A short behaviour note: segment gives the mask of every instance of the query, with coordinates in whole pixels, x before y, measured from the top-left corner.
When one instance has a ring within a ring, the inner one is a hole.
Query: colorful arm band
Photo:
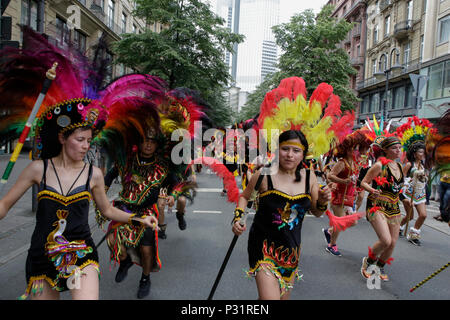
[[[232,223],[233,225],[236,221],[240,221],[242,217],[243,213],[244,215],[244,210],[241,208],[237,207],[234,211],[234,217]]]

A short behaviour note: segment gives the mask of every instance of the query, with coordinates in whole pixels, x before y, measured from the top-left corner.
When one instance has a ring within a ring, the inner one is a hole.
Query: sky
[[[289,22],[290,17],[295,14],[299,13],[307,9],[313,9],[314,13],[319,13],[321,8],[329,1],[327,0],[280,0],[280,23]]]

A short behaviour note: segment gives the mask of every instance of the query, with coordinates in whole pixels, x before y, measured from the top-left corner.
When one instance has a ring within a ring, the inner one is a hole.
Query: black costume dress
[[[291,196],[281,191],[274,189],[270,174],[267,176],[268,182],[268,190],[260,194],[258,210],[255,216],[250,230],[248,242],[248,251],[250,268],[246,275],[253,276],[262,268],[271,272],[275,275],[279,282],[282,295],[292,288],[292,280],[295,275],[299,279],[298,266],[301,248],[301,232],[302,224],[305,213],[311,209],[311,197],[309,193],[309,181],[310,171],[306,170],[305,192],[294,196]]]
[[[159,213],[157,203],[161,189],[167,189],[167,195],[173,195],[176,199],[178,195],[173,193],[172,190],[177,181],[176,177],[169,171],[169,164],[164,158],[157,156],[146,158],[139,157],[137,154],[132,154],[123,168],[117,165],[110,170],[105,177],[105,184],[108,188],[116,177],[120,176],[122,185],[122,189],[117,200],[112,201],[114,206],[126,212],[134,213],[138,216],[154,216],[158,219]],[[111,250],[111,261],[115,263],[120,262],[119,255],[120,257],[121,244],[125,246],[134,263],[141,265],[140,256],[136,249],[140,245],[151,246],[155,248],[152,270],[154,272],[160,270],[161,266],[161,262],[159,256],[157,230],[153,230],[142,225],[120,224],[117,228],[115,220],[109,224],[109,228],[113,228],[113,240],[107,239],[108,246]]]
[[[65,196],[54,189],[46,185],[46,173],[49,161],[45,158],[43,179],[40,184],[37,196],[38,202],[36,217],[36,225],[31,239],[31,243],[26,262],[26,277],[28,285],[25,294],[19,298],[26,299],[31,292],[35,293],[43,290],[43,280],[47,281],[54,290],[63,291],[76,287],[83,268],[92,264],[99,271],[98,254],[92,238],[88,222],[89,204],[91,199],[90,182],[92,171],[92,165],[89,165],[89,171],[86,183],[68,192]],[[73,184],[72,188],[86,168],[86,164]],[[52,162],[51,163],[59,183],[59,178]]]
[[[382,194],[377,196],[373,194],[368,195],[366,207],[366,217],[368,221],[372,221],[375,217],[375,212],[381,212],[388,223],[395,224],[400,223],[401,215],[399,204],[399,196],[403,186],[404,178],[401,164],[397,163],[401,176],[397,180],[392,173],[390,167],[386,165],[379,178],[386,178],[387,182],[379,187],[375,181],[372,181],[372,188],[377,189],[378,187]]]

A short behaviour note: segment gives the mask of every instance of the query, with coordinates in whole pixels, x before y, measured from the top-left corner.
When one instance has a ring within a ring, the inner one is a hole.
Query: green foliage
[[[224,61],[225,52],[233,50],[233,43],[243,42],[243,36],[234,34],[224,27],[225,21],[213,13],[207,5],[197,0],[136,0],[135,16],[142,18],[150,25],[157,21],[164,26],[160,34],[148,29],[142,34],[124,34],[122,40],[114,44],[113,50],[116,55],[116,63],[123,64],[139,72],[152,74],[166,80],[170,88],[185,87],[199,91],[203,99],[209,103],[213,109],[219,111],[215,116],[225,116],[216,120],[220,122],[226,122],[225,104],[221,94],[230,82],[230,75]]]
[[[290,22],[279,25],[273,28],[277,44],[282,49],[283,53],[280,57],[278,67],[279,71],[273,74],[260,85],[254,92],[250,94],[241,114],[242,120],[251,114],[257,114],[265,93],[278,85],[283,78],[298,76],[304,79],[310,96],[319,83],[326,82],[334,87],[334,93],[340,96],[343,110],[353,109],[358,99],[349,86],[349,76],[358,73],[351,65],[347,52],[336,46],[347,37],[348,33],[352,28],[352,24],[343,19],[337,20],[330,16],[334,8],[328,5],[323,7],[321,12],[316,16],[310,9],[291,17]]]

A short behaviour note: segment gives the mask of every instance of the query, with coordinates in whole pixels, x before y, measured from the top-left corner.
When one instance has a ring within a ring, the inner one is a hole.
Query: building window
[[[394,89],[394,109],[400,109],[404,108],[405,89],[403,86],[401,86]]]
[[[377,44],[378,42],[378,25],[375,25],[373,31],[373,45]]]
[[[441,98],[442,94],[442,90],[444,71],[444,63],[440,63],[429,67],[429,78],[427,92],[427,99],[432,99]]]
[[[415,104],[413,107],[413,88],[411,84],[409,84],[406,86],[405,97],[405,107],[410,108],[415,107]]]
[[[424,48],[424,35],[421,35],[420,40],[420,48],[419,59],[421,62],[423,58]]]
[[[65,21],[58,17],[56,17],[56,32],[55,36],[56,40],[56,45],[60,47],[68,46],[70,42],[70,31]]]
[[[137,32],[137,28],[135,24],[133,24],[132,27],[132,33],[136,34]]]
[[[388,37],[390,32],[390,16],[389,14],[386,18],[385,16],[384,27],[384,37]]]
[[[444,79],[443,92],[443,97],[450,97],[450,61],[447,61],[446,64]]]
[[[37,22],[38,16],[38,2],[33,0],[22,0],[21,5],[21,24],[26,25],[30,27],[34,30],[37,31],[37,26],[38,26]]]
[[[369,95],[366,95],[363,99],[362,104],[361,102],[361,107],[360,112],[361,114],[366,113],[369,111]]]
[[[369,112],[370,113],[374,112],[378,112],[379,111],[380,99],[380,94],[378,93],[374,93],[376,94],[371,95],[370,101]]]
[[[86,39],[87,39],[85,35],[77,30],[74,30],[73,33],[73,43],[74,47],[78,49],[82,54],[84,54],[86,50]]]
[[[374,75],[376,73],[377,69],[377,59],[372,59],[372,75]]]
[[[407,20],[413,20],[413,1],[411,0],[407,2],[406,11],[407,16]]]
[[[107,24],[109,28],[113,28],[114,24],[115,5],[115,2],[112,0],[108,0],[107,17]]]
[[[389,89],[388,91],[387,108],[394,109],[393,96],[393,89]]]
[[[449,41],[450,37],[450,15],[447,16],[439,20],[438,31],[438,44],[441,44]]]
[[[404,45],[403,56],[403,64],[407,66],[410,60],[411,42],[409,41]]]
[[[128,16],[124,13],[122,13],[122,17],[121,22],[122,33],[126,33],[127,17]]]

